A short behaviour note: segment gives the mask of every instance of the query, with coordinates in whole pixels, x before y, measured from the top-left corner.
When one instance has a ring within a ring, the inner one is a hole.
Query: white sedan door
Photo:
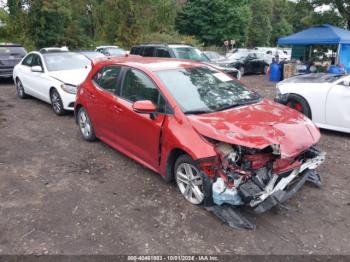
[[[51,78],[43,71],[44,72],[33,72],[30,67],[30,71],[26,78],[26,81],[32,92],[35,93],[35,96],[40,99],[46,102],[50,103],[49,90],[51,86],[50,85]],[[33,58],[31,66],[40,66],[44,70],[43,64],[39,55],[38,54],[34,54],[34,58]]]
[[[326,104],[326,119],[327,125],[339,127],[344,128],[350,128],[350,88],[349,84],[350,78],[349,76],[342,79],[332,86],[328,94]]]

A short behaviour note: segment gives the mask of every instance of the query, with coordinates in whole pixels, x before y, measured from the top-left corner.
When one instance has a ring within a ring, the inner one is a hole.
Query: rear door
[[[157,57],[161,57],[170,58],[171,56],[170,52],[165,48],[159,47],[157,47],[156,50],[155,56]]]
[[[94,92],[90,94],[89,109],[89,114],[91,115],[93,123],[95,127],[98,137],[110,144],[114,144],[119,142],[115,140],[115,131],[117,128],[117,117],[119,113],[117,98],[116,93],[121,74],[121,66],[106,66],[96,73],[93,79],[93,84],[95,88]]]
[[[154,57],[155,55],[154,50],[155,52],[155,47],[149,46],[145,46],[147,47],[144,47],[142,54],[142,56],[147,57]]]
[[[16,72],[17,76],[22,83],[24,87],[26,92],[31,95],[36,96],[36,94],[37,93],[33,92],[32,87],[29,83],[30,83],[29,79],[31,72],[31,67],[34,56],[34,54],[28,54],[24,59],[20,65],[16,67]]]
[[[161,128],[166,115],[166,103],[157,86],[151,78],[145,73],[137,69],[129,68],[125,73],[118,100],[121,111],[118,117],[118,128],[117,133],[124,148],[128,150],[133,156],[141,161],[154,170],[158,170],[159,166],[159,155]],[[142,114],[134,112],[132,107],[133,103],[141,100],[151,100],[158,108],[158,113],[153,115],[147,114]]]
[[[345,81],[348,82],[350,81],[350,77],[346,77],[337,83],[333,85],[328,94],[326,102],[326,121],[327,125],[330,125],[345,128],[350,128],[350,89],[349,85],[345,84]]]

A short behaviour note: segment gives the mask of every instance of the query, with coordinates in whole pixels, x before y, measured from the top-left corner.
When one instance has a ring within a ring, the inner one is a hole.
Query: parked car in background
[[[127,51],[117,46],[99,46],[97,47],[96,47],[95,51],[99,52],[105,55],[106,56],[123,56],[128,53],[127,52]]]
[[[167,181],[175,180],[180,192],[186,200],[195,205],[214,205],[250,206],[259,214],[288,199],[309,179],[318,177],[315,168],[324,161],[324,154],[313,147],[320,140],[320,134],[316,126],[308,118],[292,109],[263,98],[240,83],[210,65],[187,60],[134,57],[129,57],[99,60],[83,83],[79,86],[75,108],[76,120],[83,138],[90,142],[97,138],[161,175]]]
[[[25,98],[29,95],[37,98],[51,104],[55,113],[58,115],[62,115],[68,110],[73,110],[77,91],[77,87],[86,77],[90,71],[91,67],[91,61],[83,55],[78,53],[64,51],[54,52],[55,51],[47,52],[43,51],[39,52],[34,51],[27,54],[19,64],[15,66],[13,73],[13,78],[17,89],[17,93],[20,98]]]
[[[89,50],[80,50],[82,51],[78,51],[78,53],[82,54],[87,57],[87,58],[92,59],[104,57],[106,56],[100,52]]]
[[[233,67],[223,67],[216,63],[211,62],[209,58],[202,52],[198,49],[190,45],[180,44],[157,44],[152,43],[148,44],[143,44],[136,46],[132,47],[130,54],[133,55],[138,55],[146,57],[157,57],[170,58],[187,59],[195,61],[199,61],[210,64],[210,65],[215,66],[219,70],[221,70],[235,78],[240,80],[241,76],[240,71]]]
[[[281,61],[290,61],[291,59],[291,49],[282,49],[274,47],[257,47],[254,49],[260,52],[261,52],[270,57],[269,59],[271,60],[277,56],[278,56],[280,62]]]
[[[218,52],[210,51],[204,51],[203,53],[208,57],[210,61],[215,63],[226,59],[225,56],[220,55]]]
[[[48,53],[55,52],[53,53],[62,52],[67,52],[69,51],[68,47],[64,46],[65,47],[49,47],[43,48],[38,51],[41,53]]]
[[[265,57],[263,53],[259,52],[255,52],[251,51],[252,52],[237,53],[235,56],[235,53],[228,57],[226,60],[218,62],[218,66],[219,65],[223,67],[234,67],[240,70],[242,76],[246,74],[266,74],[269,64]]]
[[[14,68],[16,64],[18,64],[27,53],[26,49],[20,45],[19,44],[1,43],[0,44],[0,78],[3,77],[12,77],[13,71]]]
[[[316,73],[291,77],[277,84],[277,90],[276,101],[292,108],[304,114],[315,122],[318,127],[333,130],[350,133],[350,76],[339,75],[323,73]]]

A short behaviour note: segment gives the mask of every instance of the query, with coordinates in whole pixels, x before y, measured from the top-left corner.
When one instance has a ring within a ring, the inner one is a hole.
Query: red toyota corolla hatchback
[[[227,75],[208,65],[191,61],[162,58],[148,58],[128,56],[123,58],[103,59],[93,62],[93,68],[87,79],[79,86],[75,108],[76,120],[84,139],[88,141],[99,139],[161,175],[167,181],[175,180],[181,194],[192,204],[217,205],[227,204],[235,206],[246,205],[254,208],[256,212],[262,212],[287,199],[307,181],[320,185],[320,178],[315,169],[324,159],[324,154],[313,147],[320,139],[319,131],[312,121],[296,111],[266,99],[248,89],[241,83]]]

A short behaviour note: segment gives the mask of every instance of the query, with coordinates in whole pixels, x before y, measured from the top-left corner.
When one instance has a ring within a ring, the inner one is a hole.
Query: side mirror
[[[138,113],[145,114],[150,114],[156,112],[156,107],[153,103],[152,101],[148,100],[140,100],[142,101],[138,101],[134,102],[132,106],[134,111]]]
[[[33,66],[32,68],[31,66],[31,71],[34,72],[43,72],[43,70],[41,66]]]
[[[350,80],[344,80],[343,83],[344,86],[349,87],[350,87]]]

